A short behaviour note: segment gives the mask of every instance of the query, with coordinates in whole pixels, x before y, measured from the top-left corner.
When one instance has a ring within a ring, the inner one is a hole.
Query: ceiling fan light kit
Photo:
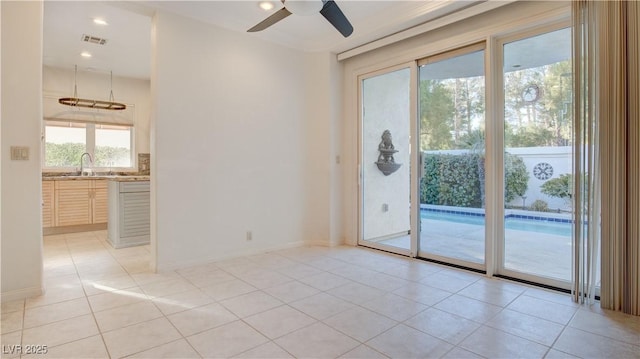
[[[330,23],[345,37],[351,36],[353,28],[349,21],[334,0],[281,0],[284,5],[284,7],[274,13],[261,22],[246,31],[253,32],[261,31],[271,26],[292,14],[301,15],[312,15],[319,12]]]
[[[262,1],[258,4],[261,9],[265,11],[269,11],[273,9],[274,7],[274,6],[273,2],[269,1]]]
[[[284,5],[287,10],[293,14],[303,16],[308,16],[313,15],[319,12],[323,7],[323,2],[319,0],[288,0]]]
[[[126,105],[122,103],[115,102],[112,87],[113,80],[112,71],[110,74],[111,87],[109,101],[94,100],[88,99],[84,99],[78,98],[77,93],[77,66],[76,64],[74,75],[74,92],[73,97],[67,97],[59,98],[58,103],[69,106],[108,110],[126,110]]]

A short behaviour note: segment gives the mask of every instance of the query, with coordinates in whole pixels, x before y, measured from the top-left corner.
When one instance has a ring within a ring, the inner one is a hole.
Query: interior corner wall
[[[42,244],[40,146],[42,111],[42,76],[43,6],[42,2],[20,1],[1,1],[1,8],[1,101],[2,105],[1,112],[0,132],[2,137],[1,182],[1,278],[2,301],[17,299],[38,295],[42,292]],[[29,160],[10,160],[10,146],[21,146],[29,148]]]
[[[343,128],[344,118],[342,117],[343,99],[343,89],[342,84],[344,73],[344,67],[342,63],[338,62],[336,54],[329,54],[329,72],[328,77],[330,84],[330,90],[326,95],[330,100],[329,114],[330,132],[329,144],[330,184],[329,230],[329,245],[333,246],[345,243],[344,198],[344,192],[343,179],[344,173],[343,146]]]
[[[337,61],[335,54],[327,52],[306,53],[306,67],[310,70],[306,79],[307,107],[308,118],[306,122],[310,135],[307,145],[306,162],[307,168],[305,181],[312,192],[325,195],[315,197],[313,204],[307,214],[306,222],[308,230],[306,240],[307,244],[334,246],[342,243],[340,160],[340,147],[341,100],[342,96],[341,85],[341,66]]]
[[[307,218],[317,202],[327,195],[325,186],[316,189],[305,181],[309,179],[309,152],[316,142],[308,113],[307,91],[308,77],[314,70],[308,68],[304,53],[263,41],[248,34],[234,32],[161,11],[154,16],[154,71],[151,79],[153,138],[155,152],[154,189],[156,213],[153,225],[156,239],[157,267],[158,271],[215,260],[304,244],[307,234]]]

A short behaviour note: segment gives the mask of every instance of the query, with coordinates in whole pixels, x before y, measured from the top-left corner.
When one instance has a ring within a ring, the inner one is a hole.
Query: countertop
[[[90,176],[70,175],[48,175],[41,178],[46,181],[57,180],[98,180],[102,179],[120,182],[137,181],[150,181],[150,175],[94,175]]]

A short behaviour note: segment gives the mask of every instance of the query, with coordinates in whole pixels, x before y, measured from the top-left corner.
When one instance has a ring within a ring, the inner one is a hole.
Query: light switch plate
[[[10,151],[11,149],[11,160],[29,160],[29,147],[19,146],[11,146]]]

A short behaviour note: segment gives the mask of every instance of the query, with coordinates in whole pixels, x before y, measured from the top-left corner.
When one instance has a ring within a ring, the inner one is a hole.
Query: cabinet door
[[[135,193],[120,193],[120,221],[121,225],[120,232],[120,237],[128,237],[149,235],[150,231],[150,192],[137,192]]]
[[[67,181],[56,181],[55,202],[56,226],[81,225],[91,223],[91,205],[90,186],[91,184],[89,180],[71,180]]]
[[[42,181],[42,224],[43,228],[53,227],[55,222],[54,213],[54,181]]]
[[[108,186],[107,180],[94,180],[93,199],[93,222],[91,222],[95,224],[102,223],[107,223],[108,219]]]

